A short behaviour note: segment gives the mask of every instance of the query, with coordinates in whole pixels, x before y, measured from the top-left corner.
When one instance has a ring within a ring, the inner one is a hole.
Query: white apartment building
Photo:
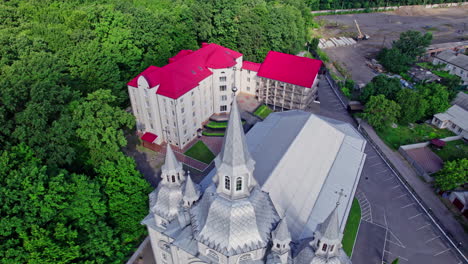
[[[433,64],[445,64],[444,70],[448,71],[454,75],[460,76],[463,82],[463,85],[468,85],[468,56],[465,55],[456,51],[450,50],[445,50],[438,54],[434,57]]]
[[[256,96],[259,100],[282,109],[302,109],[317,97],[317,77],[322,61],[270,51],[262,64],[244,61],[241,53],[232,50],[213,43],[203,43],[201,48],[195,51],[189,50],[182,50],[175,56],[169,59],[169,64],[162,67],[150,66],[128,83],[128,90],[133,112],[137,121],[137,129],[142,135],[142,139],[151,143],[161,144],[167,142],[179,148],[183,148],[195,138],[205,122],[213,115],[229,113],[232,99],[232,87],[238,88],[238,92],[244,92]]]

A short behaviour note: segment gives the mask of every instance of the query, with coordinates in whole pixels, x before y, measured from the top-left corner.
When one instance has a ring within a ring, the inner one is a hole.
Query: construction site
[[[332,65],[340,65],[346,72],[342,70],[336,71],[336,75],[347,75],[353,79],[359,87],[367,83],[382,70],[375,60],[377,53],[384,47],[390,48],[393,41],[399,38],[400,33],[410,30],[416,30],[423,33],[430,32],[433,36],[432,44],[436,46],[445,46],[449,48],[453,45],[465,45],[468,41],[468,5],[449,8],[426,8],[419,6],[401,8],[395,11],[372,13],[318,16],[314,18],[323,25],[320,29],[315,30],[314,35],[320,37],[319,47],[325,51],[329,57]]]

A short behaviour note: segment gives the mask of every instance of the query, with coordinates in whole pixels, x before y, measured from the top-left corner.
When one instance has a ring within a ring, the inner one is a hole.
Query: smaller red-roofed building
[[[199,131],[211,116],[229,113],[232,99],[232,88],[236,87],[238,92],[246,93],[256,97],[259,101],[268,104],[277,110],[294,109],[303,109],[317,98],[317,87],[319,70],[322,65],[321,61],[272,51],[268,53],[263,63],[244,61],[241,53],[213,43],[203,43],[201,48],[197,50],[182,50],[174,56],[169,59],[168,64],[162,67],[150,66],[141,73],[127,83],[133,112],[136,118],[138,132],[143,135],[153,135],[155,144],[169,143],[179,148],[183,148],[197,137]]]

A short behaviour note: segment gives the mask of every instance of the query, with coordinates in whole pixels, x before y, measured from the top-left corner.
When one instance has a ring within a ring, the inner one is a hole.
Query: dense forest
[[[367,8],[380,7],[391,6],[414,5],[440,4],[443,3],[453,3],[464,2],[461,0],[306,0],[308,6],[313,10],[326,10],[339,9],[362,8]]]
[[[308,6],[301,0],[252,1],[174,0],[100,0],[42,0],[14,0],[0,2],[0,258],[0,263],[123,263],[147,233],[139,223],[147,213],[147,195],[151,189],[136,168],[135,161],[120,150],[127,144],[125,133],[133,133],[135,122],[133,116],[123,110],[129,105],[125,82],[150,65],[162,66],[181,49],[197,49],[202,42],[214,42],[242,52],[247,60],[261,61],[269,50],[293,53],[299,51],[307,40],[308,25],[311,21]]]

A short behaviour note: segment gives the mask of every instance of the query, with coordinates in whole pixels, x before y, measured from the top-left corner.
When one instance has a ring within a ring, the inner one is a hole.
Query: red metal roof
[[[143,140],[147,142],[152,143],[156,140],[158,136],[154,134],[149,132],[145,132],[141,138]]]
[[[312,85],[317,75],[322,64],[321,60],[312,59],[273,51],[270,51],[267,55],[258,72],[258,76],[297,85],[310,88]]]
[[[259,69],[261,65],[260,63],[256,63],[248,61],[243,61],[242,69],[250,70],[253,71],[258,72]]]
[[[442,140],[438,139],[433,139],[429,141],[431,142],[430,143],[438,147],[442,147],[446,145],[446,142]]]
[[[172,58],[170,63],[161,68],[151,66],[127,84],[137,88],[137,79],[142,74],[150,83],[150,87],[160,85],[156,93],[171,98],[176,99],[189,91],[195,87],[204,79],[213,73],[208,69],[218,69],[231,67],[235,65],[235,60],[243,55],[238,52],[229,49],[213,43],[209,44],[204,43],[201,48],[193,52],[189,50],[182,51]]]

